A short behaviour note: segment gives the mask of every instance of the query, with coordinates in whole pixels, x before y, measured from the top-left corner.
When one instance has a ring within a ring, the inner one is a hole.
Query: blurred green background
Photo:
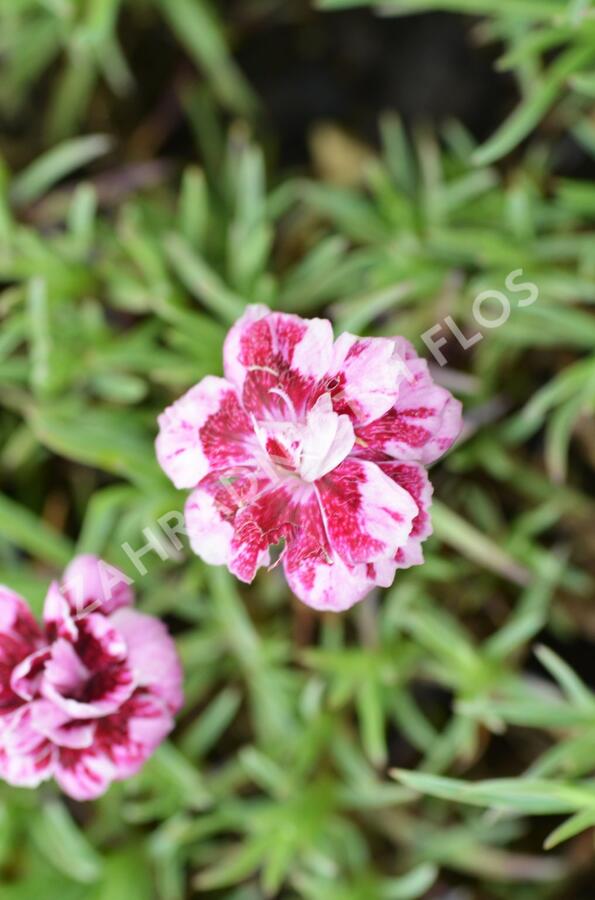
[[[164,618],[176,637],[185,668],[186,703],[176,731],[139,775],[92,804],[76,804],[46,786],[36,792],[0,786],[0,897],[4,900],[184,900],[190,898],[337,900],[593,900],[595,811],[595,613],[593,607],[595,420],[595,9],[589,0],[384,0],[380,9],[349,0],[220,0],[0,0],[0,581],[25,594],[39,610],[47,584],[77,550],[97,553],[135,577],[140,607]],[[435,535],[426,545],[426,562],[343,616],[317,615],[291,598],[278,570],[260,575],[249,589],[182,550],[167,562],[148,552],[141,578],[124,549],[145,546],[160,517],[184,505],[154,461],[156,414],[206,373],[220,373],[223,335],[248,301],[333,320],[336,331],[408,336],[426,356],[421,334],[450,315],[467,337],[477,333],[472,301],[484,290],[504,291],[513,309],[507,322],[465,350],[442,323],[447,364],[434,375],[464,401],[467,427],[457,448],[433,470]],[[535,303],[522,308],[504,282],[518,268],[540,291]]]

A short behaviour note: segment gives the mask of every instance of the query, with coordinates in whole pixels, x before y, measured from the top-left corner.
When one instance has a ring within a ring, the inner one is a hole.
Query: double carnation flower
[[[186,523],[192,549],[208,564],[225,565],[242,581],[251,582],[260,567],[281,564],[293,593],[317,610],[345,611],[376,586],[390,586],[397,570],[423,562],[422,543],[431,532],[429,513],[432,489],[425,469],[450,447],[461,429],[461,407],[449,392],[433,383],[426,364],[404,338],[360,338],[344,333],[334,342],[330,321],[271,312],[265,307],[252,305],[228,333],[224,348],[224,378],[207,376],[160,416],[156,449],[160,464],[177,488],[193,489],[186,504]],[[181,671],[173,642],[161,621],[133,610],[133,594],[124,575],[93,557],[78,557],[49,589],[40,627],[23,598],[0,586],[0,776],[12,784],[33,787],[52,776],[66,793],[79,800],[98,797],[112,782],[134,775],[171,729],[182,702]]]
[[[251,306],[230,331],[224,345],[224,378],[207,376],[161,415],[157,449],[159,462],[176,487],[193,489],[186,505],[186,523],[192,549],[208,564],[223,564],[242,581],[251,582],[258,568],[281,562],[291,589],[302,601],[317,609],[338,611],[348,609],[377,585],[386,587],[392,583],[396,570],[423,562],[421,543],[431,533],[429,510],[432,489],[425,469],[451,446],[461,428],[461,405],[447,390],[433,383],[426,364],[404,338],[358,338],[345,332],[334,342],[330,321],[270,312],[265,306]]]
[[[0,587],[0,776],[13,785],[33,788],[53,776],[64,792],[81,801],[102,795],[112,781],[125,779],[135,774],[172,728],[182,701],[182,674],[173,641],[161,621],[132,609],[133,595],[123,574],[92,556],[79,556],[67,567],[61,583],[52,582],[45,600],[42,626],[36,622],[25,599],[4,587]]]

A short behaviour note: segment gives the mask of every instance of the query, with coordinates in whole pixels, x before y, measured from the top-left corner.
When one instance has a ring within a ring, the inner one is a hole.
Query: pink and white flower
[[[15,786],[34,787],[53,776],[65,793],[78,800],[89,800],[102,794],[112,781],[125,779],[135,773],[169,733],[182,702],[181,670],[173,641],[161,621],[132,609],[133,596],[124,574],[91,556],[79,556],[66,568],[61,585],[52,582],[45,601],[42,627],[34,618],[24,598],[0,585],[0,776]]]
[[[461,405],[448,391],[432,382],[427,365],[404,338],[361,338],[345,333],[334,342],[330,321],[268,311],[264,306],[251,306],[229,332],[224,347],[224,378],[207,376],[158,417],[160,429],[156,444],[159,463],[177,488],[193,488],[186,505],[186,522],[192,549],[209,564],[223,564],[242,581],[251,582],[260,566],[272,565],[271,547],[283,542],[280,561],[292,590],[305,603],[320,610],[345,610],[361,599],[376,585],[390,586],[398,569],[423,562],[421,542],[432,532],[429,514],[431,487],[424,467],[442,455],[458,436],[461,425]]]

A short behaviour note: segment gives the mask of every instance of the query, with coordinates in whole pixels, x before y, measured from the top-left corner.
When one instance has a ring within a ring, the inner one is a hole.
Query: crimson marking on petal
[[[299,572],[301,584],[307,590],[311,590],[314,585],[316,574],[316,567],[321,564],[331,565],[333,561],[331,548],[325,529],[317,495],[313,490],[303,503],[296,504],[294,516],[297,524],[295,532],[287,543],[287,548],[283,560],[285,571],[289,578],[294,574]]]
[[[274,335],[276,339],[277,352],[291,364],[293,360],[296,347],[303,338],[307,331],[307,327],[306,323],[295,318],[291,318],[287,315],[281,314],[274,315],[270,318],[274,320]]]
[[[272,368],[277,368],[272,360],[279,360],[282,366],[286,367],[291,366],[296,348],[307,333],[308,327],[305,321],[288,314],[273,313],[248,325],[240,337],[240,361],[248,368],[256,366]]]
[[[415,449],[420,449],[429,441],[432,435],[429,430],[420,425],[412,424],[406,421],[404,417],[423,419],[433,414],[428,409],[418,410],[408,410],[403,412],[392,409],[379,419],[355,430],[359,440],[363,440],[367,446],[377,447],[382,450],[389,443],[403,443]]]
[[[235,463],[241,464],[251,455],[246,447],[246,440],[252,436],[252,426],[248,417],[240,405],[235,391],[231,390],[223,396],[219,409],[208,417],[199,430],[200,439],[205,455],[214,470]]]
[[[288,314],[272,313],[244,326],[239,339],[241,365],[245,366],[243,381],[242,402],[245,409],[261,420],[271,418],[281,421],[287,418],[288,409],[293,417],[303,415],[316,397],[317,386],[325,370],[319,371],[327,353],[329,361],[332,345],[332,334],[329,323],[321,320],[303,320]]]
[[[96,747],[106,754],[116,766],[124,766],[129,773],[130,766],[139,767],[172,728],[173,721],[163,702],[157,697],[146,691],[138,690],[116,713],[99,721],[96,736]]]
[[[266,442],[266,450],[272,462],[276,465],[289,471],[295,471],[295,467],[294,460],[286,448],[276,439],[272,437],[267,437]]]
[[[0,586],[0,716],[22,705],[23,698],[19,696],[12,681],[12,675],[15,668],[24,660],[36,653],[43,643],[42,633],[23,598],[9,590]]]
[[[288,400],[292,410],[291,417],[303,414],[310,404],[316,388],[316,382],[314,378],[304,376],[286,366],[281,359],[277,356],[277,375],[265,369],[250,369],[246,374],[243,387],[242,402],[245,409],[259,420],[271,419],[284,422],[288,416]]]
[[[363,504],[360,488],[364,478],[351,459],[347,459],[333,472],[329,474],[318,483],[318,488],[325,513],[327,529],[333,545],[347,562],[365,562],[371,557],[384,550],[384,544],[364,531],[361,516]],[[355,553],[361,558],[353,558]]]
[[[251,423],[240,406],[235,387],[225,379],[207,376],[158,416],[159,432],[156,441],[156,451],[160,465],[176,486],[193,488],[212,468],[244,462],[250,458],[250,452],[245,446],[252,438]]]
[[[24,600],[18,596],[0,586],[0,671],[3,667],[8,671],[24,658],[39,648],[43,640],[41,631]],[[2,679],[0,686],[5,683]]]
[[[269,547],[291,536],[295,527],[291,519],[291,493],[286,485],[281,484],[263,493],[252,503],[238,512],[234,524],[235,529],[231,545],[230,570],[242,580],[248,582],[253,579],[257,569],[266,563]]]
[[[354,565],[376,561],[383,558],[391,557],[410,532],[412,520],[417,513],[417,506],[409,494],[394,482],[373,462],[349,456],[334,470],[316,483],[325,517],[326,528],[332,546],[347,564]]]
[[[114,778],[114,767],[107,757],[94,747],[80,749],[60,748],[56,762],[54,776],[56,780],[64,792],[76,800],[83,801],[95,799],[105,792]]]
[[[418,512],[413,521],[410,533],[403,545],[399,547],[394,558],[400,568],[406,568],[423,563],[422,543],[432,532],[432,526],[429,512],[432,496],[432,485],[423,466],[416,463],[399,463],[395,461],[385,461],[379,464],[388,476],[408,492],[415,502],[418,508]]]
[[[204,478],[199,485],[200,489],[206,491],[213,497],[218,511],[222,518],[230,522],[239,510],[255,502],[270,485],[269,480],[251,469],[239,467],[238,468],[212,473]]]
[[[270,365],[270,361],[273,354],[273,346],[271,333],[267,319],[259,319],[248,326],[241,335],[240,340],[240,350],[239,357],[242,364],[247,367],[258,366],[266,367]]]
[[[425,471],[421,466],[414,464],[392,462],[382,465],[383,470],[412,496],[418,507],[418,512],[413,521],[410,537],[423,535],[427,537],[427,529],[430,522],[428,508],[431,501],[432,487]]]

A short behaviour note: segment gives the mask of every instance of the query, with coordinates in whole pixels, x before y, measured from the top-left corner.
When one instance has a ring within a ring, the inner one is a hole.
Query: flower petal
[[[294,514],[299,526],[289,541],[283,559],[284,570],[290,587],[299,599],[309,606],[321,611],[339,612],[348,609],[367,595],[376,585],[387,587],[392,583],[397,566],[392,560],[381,560],[377,563],[349,566],[334,552],[326,534],[318,497],[313,491],[299,506]]]
[[[251,461],[252,454],[250,445],[253,435],[252,424],[241,407],[234,386],[224,379],[208,375],[159,416],[160,431],[156,441],[156,450],[159,463],[177,488],[193,488],[210,470],[223,469]]]
[[[76,609],[75,605],[70,603],[58,583],[54,580],[50,585],[44,602],[43,619],[47,638],[52,641],[57,637],[63,637],[72,641],[76,639],[78,633],[77,628],[72,616]]]
[[[269,547],[284,539],[288,541],[296,526],[292,510],[292,494],[290,486],[282,482],[264,491],[248,505],[239,510],[234,520],[234,534],[231,542],[229,567],[231,572],[244,582],[251,582],[258,568],[269,563]]]
[[[182,685],[182,672],[174,643],[163,623],[154,617],[133,610],[125,609],[117,612],[112,618],[113,623],[126,642],[128,650],[128,661],[133,671],[135,684],[139,687],[150,688],[152,692],[162,698],[173,715],[178,711],[183,702]]]
[[[13,671],[18,664],[36,651],[42,644],[43,636],[25,600],[21,596],[0,585],[0,717],[21,705],[22,699],[15,691],[11,681]]]
[[[392,582],[396,569],[395,562],[383,560],[377,563],[349,566],[336,554],[328,559],[316,555],[306,556],[295,565],[289,563],[289,554],[284,559],[285,572],[290,588],[301,601],[312,608],[326,612],[341,612],[350,608],[365,597],[376,586],[388,587]]]
[[[286,552],[282,556],[285,574],[291,589],[301,601],[316,609],[336,611],[349,608],[360,597],[352,577],[352,573],[342,561],[334,555],[326,533],[320,507],[320,501],[314,489],[299,504],[294,515],[299,523],[287,541]]]
[[[92,746],[96,725],[95,720],[73,720],[68,714],[51,702],[46,700],[36,700],[31,706],[32,724],[35,730],[44,736],[55,745],[75,749]]]
[[[286,572],[288,583],[291,589],[300,600],[312,608],[324,612],[341,612],[350,608],[365,597],[375,585],[368,577],[365,565],[348,567],[339,557],[335,557],[330,563],[322,561],[308,563]]]
[[[287,576],[301,570],[299,578],[306,587],[314,578],[314,567],[321,563],[329,564],[332,560],[332,549],[327,536],[317,493],[313,488],[298,501],[294,499],[294,507],[292,511],[292,519],[294,527],[286,542],[286,550],[283,556],[283,564]]]
[[[410,460],[430,464],[446,452],[459,435],[462,424],[462,405],[447,390],[434,384],[425,360],[419,359],[407,341],[400,339],[394,342],[398,353],[407,366],[407,377],[403,376],[399,383],[399,393],[395,405],[380,418],[356,429],[357,443],[371,451],[384,453],[400,460]]]
[[[239,467],[222,473],[212,473],[204,478],[194,492],[190,494],[185,507],[185,522],[191,546],[194,552],[207,563],[213,565],[228,564],[230,559],[234,517],[240,508],[247,505],[258,496],[269,482],[253,470]]]
[[[18,664],[12,671],[10,678],[10,686],[13,692],[23,700],[30,701],[38,694],[41,687],[46,662],[51,656],[51,647],[44,647],[32,653]]]
[[[362,424],[379,418],[393,406],[397,398],[400,382],[402,378],[402,363],[395,351],[395,342],[388,338],[360,338],[348,333],[342,333],[335,342],[333,360],[327,384],[331,391],[336,409],[341,412],[347,412],[355,422]]]
[[[223,348],[223,362],[225,378],[237,387],[241,394],[247,367],[243,361],[247,355],[246,344],[249,339],[250,331],[252,325],[270,314],[269,308],[261,304],[250,304],[243,315],[238,319],[229,331],[226,337]]]
[[[190,494],[185,505],[185,520],[191,548],[203,561],[210,565],[228,565],[233,531],[233,525],[229,518],[224,516],[214,496],[206,490],[198,488]]]
[[[332,547],[347,565],[355,565],[392,557],[410,533],[413,520],[419,510],[409,493],[384,474],[375,463],[355,458],[348,458],[332,472],[316,483],[324,513],[326,529]]]
[[[105,793],[115,776],[115,767],[109,758],[93,745],[88,748],[79,749],[71,748],[60,748],[57,753],[54,771],[55,780],[64,792],[77,801],[85,801],[95,799]]]
[[[246,313],[231,329],[224,346],[224,367],[226,375],[240,390],[244,409],[260,421],[277,420],[295,420],[304,414],[313,401],[320,381],[324,378],[332,358],[332,326],[328,320],[316,319],[307,320],[292,314],[272,313],[264,307],[249,307]]]
[[[0,585],[0,635],[9,635],[12,639],[33,649],[35,643],[41,640],[42,636],[38,625],[25,599],[5,586]]]
[[[395,558],[398,568],[405,568],[423,563],[422,542],[432,534],[432,525],[429,510],[431,505],[433,489],[424,467],[415,463],[384,462],[380,464],[384,472],[409,493],[419,509],[413,521],[411,531],[406,541],[397,551]]]
[[[321,396],[307,415],[307,429],[304,434],[301,451],[302,459],[300,467],[300,475],[306,481],[313,482],[337,467],[345,458],[353,448],[355,436],[349,415],[339,415],[334,411],[330,394],[326,393]]]
[[[50,742],[33,727],[31,709],[31,705],[24,705],[2,721],[0,756],[0,777],[14,786],[33,788],[53,775],[55,751]]]
[[[103,794],[114,780],[122,780],[135,774],[173,727],[173,721],[163,702],[147,693],[140,691],[132,697],[115,713],[97,721],[93,746],[82,749],[60,748],[55,767],[55,779],[65,792],[76,800],[92,800]]]
[[[124,606],[131,606],[134,602],[134,593],[131,587],[132,580],[119,569],[92,555],[78,555],[67,567],[62,578],[61,592],[70,603],[72,611],[78,614],[87,614],[96,610],[106,615]],[[45,610],[43,619],[47,622]]]
[[[136,773],[173,728],[174,722],[166,706],[158,697],[147,691],[138,690],[117,713],[102,720],[98,724],[97,742],[100,747],[104,747],[114,765],[116,780],[127,778]]]
[[[296,315],[272,312],[262,305],[251,305],[230,330],[224,344],[224,375],[239,388],[243,388],[247,373],[251,370],[271,368],[276,370],[291,368],[299,376],[305,379],[321,379],[328,370],[332,357],[332,327],[329,321],[324,319],[304,319]]]

